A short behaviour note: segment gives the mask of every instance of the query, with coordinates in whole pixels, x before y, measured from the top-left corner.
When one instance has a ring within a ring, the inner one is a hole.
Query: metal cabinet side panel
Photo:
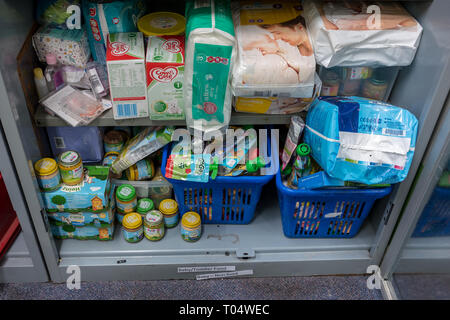
[[[424,30],[419,48],[413,64],[400,72],[390,98],[391,103],[405,108],[415,114],[419,121],[419,132],[413,161],[407,178],[400,184],[395,187],[387,202],[388,206],[384,207],[377,206],[377,212],[372,213],[382,216],[381,223],[378,229],[374,246],[371,251],[374,264],[380,263],[390,240],[408,194],[420,165],[423,156],[448,95],[450,86],[450,39],[448,35],[450,30],[450,21],[447,16],[450,11],[450,1],[442,0],[435,0],[431,2],[405,3],[408,10],[418,19]]]
[[[24,194],[30,214],[50,275],[57,274],[58,255],[53,238],[47,231],[48,229],[41,215],[42,207],[37,185],[33,170],[32,163],[41,157],[40,152],[23,92],[18,75],[16,58],[34,22],[33,13],[34,1],[30,0],[22,1],[10,1],[0,0],[0,69],[1,73],[0,80],[0,116],[4,131]]]

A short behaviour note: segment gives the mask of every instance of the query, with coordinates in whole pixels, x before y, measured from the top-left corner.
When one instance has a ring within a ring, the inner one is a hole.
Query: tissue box
[[[81,184],[73,186],[69,186],[62,184],[60,188],[52,192],[41,192],[47,212],[96,212],[94,213],[104,212],[110,205],[110,201],[111,193],[113,192],[109,175],[109,167],[97,166],[84,166],[84,180]]]
[[[111,223],[110,225],[103,227],[88,226],[78,227],[68,224],[60,223],[55,223],[51,221],[50,224],[50,228],[54,238],[61,239],[66,239],[89,240],[98,240],[105,241],[113,239],[114,229],[114,223]]]
[[[54,28],[47,26],[45,27],[41,27],[33,36],[33,45],[40,61],[45,63],[46,59],[45,58],[47,54],[52,53],[56,55],[58,60],[61,64],[74,66],[82,68],[84,69],[90,57],[90,49],[84,29],[76,30],[67,30]]]

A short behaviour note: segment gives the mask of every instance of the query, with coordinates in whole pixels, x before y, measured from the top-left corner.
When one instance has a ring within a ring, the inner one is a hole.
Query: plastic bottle
[[[62,69],[60,65],[58,63],[56,55],[50,53],[46,55],[46,58],[47,66],[45,70],[45,77],[47,84],[48,89],[50,92],[59,89],[64,83]]]
[[[309,156],[311,149],[309,145],[305,143],[301,143],[303,144],[298,145],[296,149],[297,156],[293,164],[292,171],[288,179],[287,183],[289,187],[294,188],[298,188],[298,180],[303,177],[309,175],[311,172],[311,160]]]
[[[43,71],[41,68],[35,68],[34,71],[34,80],[39,99],[41,99],[46,96],[49,92],[47,85],[46,80],[44,76]]]

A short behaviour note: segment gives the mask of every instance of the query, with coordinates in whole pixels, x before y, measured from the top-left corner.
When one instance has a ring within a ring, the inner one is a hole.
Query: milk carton
[[[149,40],[147,48],[146,64],[147,86],[147,95],[150,117],[153,120],[185,120],[183,87],[184,65],[184,58],[185,40],[184,36],[151,36]]]
[[[110,87],[111,97],[113,108],[114,119],[118,120],[130,118],[148,117],[148,106],[146,90],[145,59],[145,51],[144,47],[143,34],[139,32],[131,32],[129,33],[117,33],[108,35],[107,52],[107,64]]]

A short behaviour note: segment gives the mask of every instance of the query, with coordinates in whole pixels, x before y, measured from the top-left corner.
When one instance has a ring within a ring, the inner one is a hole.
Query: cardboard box
[[[143,34],[139,32],[131,32],[129,33],[117,33],[108,35],[107,50],[107,65],[114,119],[118,120],[132,118],[148,117],[147,87],[146,84],[145,59],[145,54]]]
[[[109,175],[109,167],[97,166],[84,166],[84,179],[81,184],[74,186],[69,186],[62,184],[60,188],[51,192],[41,192],[46,210],[50,213],[57,212],[85,212],[102,213],[110,207],[110,199],[113,192]]]
[[[151,36],[148,41],[146,60],[147,90],[147,96],[149,107],[150,118],[153,120],[185,120],[183,86],[185,42],[184,36]]]
[[[66,239],[89,240],[96,240],[107,241],[113,239],[114,229],[114,222],[111,225],[99,228],[94,226],[90,226],[76,227],[72,225],[60,223],[56,223],[51,221],[50,226],[51,231],[54,237],[58,239]]]

